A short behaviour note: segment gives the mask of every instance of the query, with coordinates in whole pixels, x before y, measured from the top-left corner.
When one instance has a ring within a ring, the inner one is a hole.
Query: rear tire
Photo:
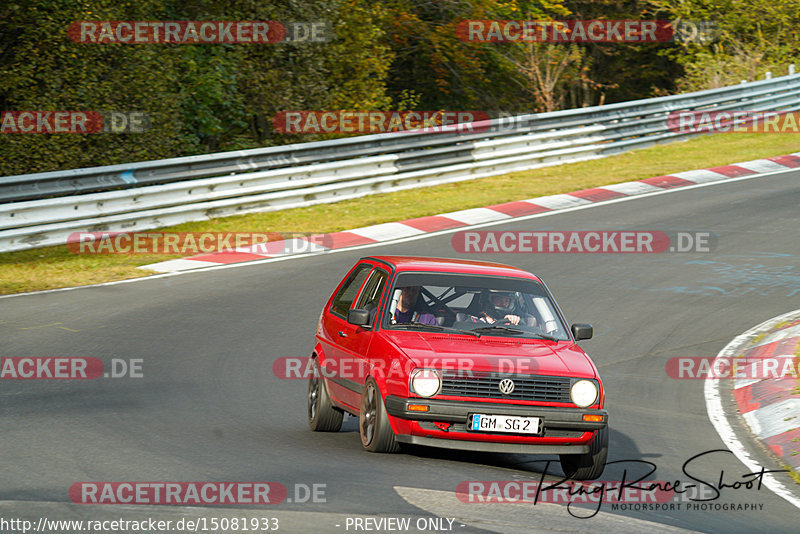
[[[399,451],[399,445],[395,439],[394,433],[390,425],[381,394],[374,379],[370,377],[366,382],[362,396],[359,417],[359,428],[362,445],[369,452],[393,453]]]
[[[309,378],[307,400],[307,415],[310,428],[315,431],[326,432],[338,432],[341,427],[343,419],[343,411],[334,407],[328,394],[324,378],[321,374],[315,357],[312,364],[313,373]]]
[[[560,463],[566,477],[576,480],[594,480],[600,477],[604,470],[608,452],[608,426],[596,431],[588,453],[580,454],[560,454]]]

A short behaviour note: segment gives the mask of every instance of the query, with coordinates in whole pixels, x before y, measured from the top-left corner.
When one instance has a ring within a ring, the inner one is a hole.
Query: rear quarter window
[[[336,314],[342,317],[346,317],[361,286],[372,268],[371,264],[362,264],[357,267],[349,276],[336,295],[331,306],[331,312]]]

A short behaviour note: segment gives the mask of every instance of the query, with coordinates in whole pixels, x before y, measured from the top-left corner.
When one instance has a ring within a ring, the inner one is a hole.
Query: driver
[[[490,324],[498,322],[506,322],[513,325],[518,325],[521,319],[520,315],[515,314],[515,297],[512,292],[498,291],[490,290],[489,294],[481,296],[482,305],[483,309],[478,316],[470,316],[474,322],[484,322]]]

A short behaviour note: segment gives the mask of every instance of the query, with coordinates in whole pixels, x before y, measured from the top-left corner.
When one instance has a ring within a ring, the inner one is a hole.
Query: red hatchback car
[[[310,427],[316,431],[339,431],[345,411],[359,418],[360,437],[365,450],[376,452],[395,452],[402,443],[477,451],[559,455],[564,475],[577,480],[597,479],[603,472],[608,450],[608,430],[603,387],[595,365],[575,341],[592,338],[592,326],[577,323],[567,329],[564,317],[544,283],[534,275],[514,267],[488,262],[415,257],[379,256],[362,258],[347,274],[327,302],[318,325],[308,388],[307,410]]]

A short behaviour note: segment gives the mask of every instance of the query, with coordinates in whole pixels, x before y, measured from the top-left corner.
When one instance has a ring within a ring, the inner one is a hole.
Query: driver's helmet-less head
[[[504,315],[514,314],[516,306],[516,297],[514,292],[490,290],[485,296],[486,304],[484,310],[494,317],[499,318],[506,316]]]

